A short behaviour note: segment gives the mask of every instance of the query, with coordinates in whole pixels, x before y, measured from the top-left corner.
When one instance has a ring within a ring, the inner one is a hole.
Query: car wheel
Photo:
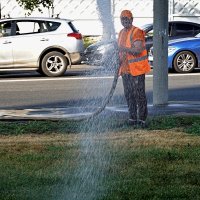
[[[181,73],[188,73],[194,70],[194,69],[196,65],[196,59],[193,53],[192,53],[188,51],[183,51],[179,53],[178,53],[175,57],[173,62],[175,71]]]
[[[52,51],[54,52],[47,53],[43,58],[41,64],[41,69],[43,73],[47,76],[52,77],[60,76],[64,74],[67,68],[68,64],[67,58],[61,53],[60,52]]]

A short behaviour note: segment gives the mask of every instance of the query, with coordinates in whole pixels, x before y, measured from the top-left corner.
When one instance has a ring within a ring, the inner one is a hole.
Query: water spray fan
[[[114,42],[112,42],[113,47],[112,48],[113,50],[112,55],[107,55],[111,57],[108,58],[108,60],[112,62],[108,62],[113,66],[109,67],[113,69],[111,70],[114,71],[114,77],[111,88],[108,94],[102,102],[101,106],[94,111],[93,113],[86,115],[68,119],[68,120],[79,121],[88,120],[93,118],[102,112],[106,107],[106,106],[110,101],[113,95],[117,84],[119,73],[120,64],[119,63],[119,53],[118,46],[115,35],[116,32],[115,31],[113,20],[113,15],[111,7],[112,7],[111,2],[111,0],[96,0],[98,13],[99,13],[99,18],[101,21],[103,25],[103,35],[102,39],[105,40],[110,40],[111,38],[114,39]]]
[[[93,113],[82,116],[80,116],[73,118],[69,118],[66,120],[73,121],[80,121],[89,120],[93,118],[102,112],[106,107],[106,106],[110,101],[113,95],[116,88],[119,75],[120,64],[119,63],[119,53],[117,41],[113,43],[113,48],[114,50],[112,55],[108,55],[111,56],[110,60],[112,60],[113,61],[109,64],[113,65],[110,67],[112,68],[114,72],[114,76],[113,80],[112,85],[108,94],[104,99],[102,102],[101,106],[96,109]]]

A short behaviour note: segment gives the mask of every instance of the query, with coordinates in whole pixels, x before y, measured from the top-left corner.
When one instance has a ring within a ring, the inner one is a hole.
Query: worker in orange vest
[[[150,71],[150,66],[148,62],[148,58],[147,51],[145,45],[145,32],[137,27],[133,26],[133,16],[131,10],[122,10],[120,17],[121,23],[124,28],[120,31],[118,39],[119,54],[120,62],[120,72],[119,72],[122,77],[125,97],[127,101],[129,113],[129,123],[137,127],[146,127],[146,119],[148,114],[146,94],[145,93],[145,74]]]

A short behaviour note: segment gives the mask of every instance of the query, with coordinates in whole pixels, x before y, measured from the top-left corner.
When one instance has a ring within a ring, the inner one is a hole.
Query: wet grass
[[[187,133],[195,134],[200,135],[200,116],[167,116],[162,117],[156,117],[149,120],[149,130],[157,130],[155,129],[165,130],[169,129],[178,128],[182,130]]]
[[[30,200],[28,199],[68,200],[68,194],[66,191],[78,182],[80,187],[75,188],[77,195],[84,188],[87,192],[91,190],[91,194],[95,189],[97,200],[121,200],[144,199],[200,199],[200,117],[159,117],[157,118],[149,119],[149,128],[144,130],[138,129],[134,129],[123,120],[117,121],[114,119],[89,122],[87,124],[75,122],[71,123],[62,121],[57,122],[43,121],[7,122],[0,122],[0,199],[5,200]],[[81,156],[84,152],[84,147],[81,148],[81,142],[90,138],[96,144],[92,150],[104,152],[100,160],[96,159],[96,154],[89,152]],[[74,176],[82,161],[87,159],[89,166],[94,166],[90,175],[83,177]],[[98,166],[103,164],[104,168],[102,177],[100,177]],[[98,181],[94,189],[89,183],[94,180]],[[86,195],[78,199],[89,200]],[[87,133],[86,135],[79,133]]]
[[[140,149],[138,150],[124,150],[122,154],[116,153],[117,157],[119,169],[118,173],[113,173],[110,178],[111,182],[109,182],[108,187],[112,187],[112,194],[110,194],[106,197],[104,199],[151,199],[200,199],[200,180],[199,182],[200,175],[199,170],[200,158],[198,154],[200,151],[199,147],[188,148],[183,148],[179,149],[175,148],[170,149],[156,148],[151,147],[151,148]],[[113,166],[114,169],[116,166]]]
[[[13,135],[28,134],[32,133],[37,134],[45,134],[58,133],[58,134],[62,133],[66,134],[70,133],[91,132],[100,132],[100,133],[109,131],[113,131],[118,132],[131,130],[132,128],[127,122],[127,118],[120,118],[116,116],[109,117],[97,118],[87,121],[47,121],[49,120],[43,121],[0,121],[0,135]],[[200,116],[162,116],[158,117],[153,117],[147,119],[148,126],[147,130],[164,130],[175,129],[183,131],[187,133],[193,134],[200,135]]]
[[[10,137],[11,142],[1,143],[0,148],[1,149],[0,154],[1,161],[0,166],[1,171],[0,174],[0,199],[16,199],[20,200],[25,199],[57,199],[51,197],[56,193],[56,186],[64,183],[63,176],[73,173],[75,162],[75,156],[77,153],[77,149],[76,145],[72,144],[66,144],[62,141],[63,142],[56,141],[56,137],[54,139],[55,142],[50,142],[45,139],[41,141],[40,135],[37,141],[33,141],[33,136],[29,136],[29,138],[25,137],[26,140],[22,140],[15,138]],[[14,139],[17,142],[13,142]],[[52,191],[55,189],[55,193]]]

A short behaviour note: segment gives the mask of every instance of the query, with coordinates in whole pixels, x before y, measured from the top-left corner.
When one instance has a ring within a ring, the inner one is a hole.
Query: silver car
[[[1,19],[0,22],[0,69],[20,69],[25,70],[30,69],[34,69],[38,70],[42,74],[49,76],[60,76],[64,74],[68,67],[71,67],[72,64],[76,64],[80,63],[82,59],[82,55],[84,51],[84,46],[82,36],[80,32],[76,29],[71,20],[64,19],[46,18],[33,18],[27,17],[24,18]]]

